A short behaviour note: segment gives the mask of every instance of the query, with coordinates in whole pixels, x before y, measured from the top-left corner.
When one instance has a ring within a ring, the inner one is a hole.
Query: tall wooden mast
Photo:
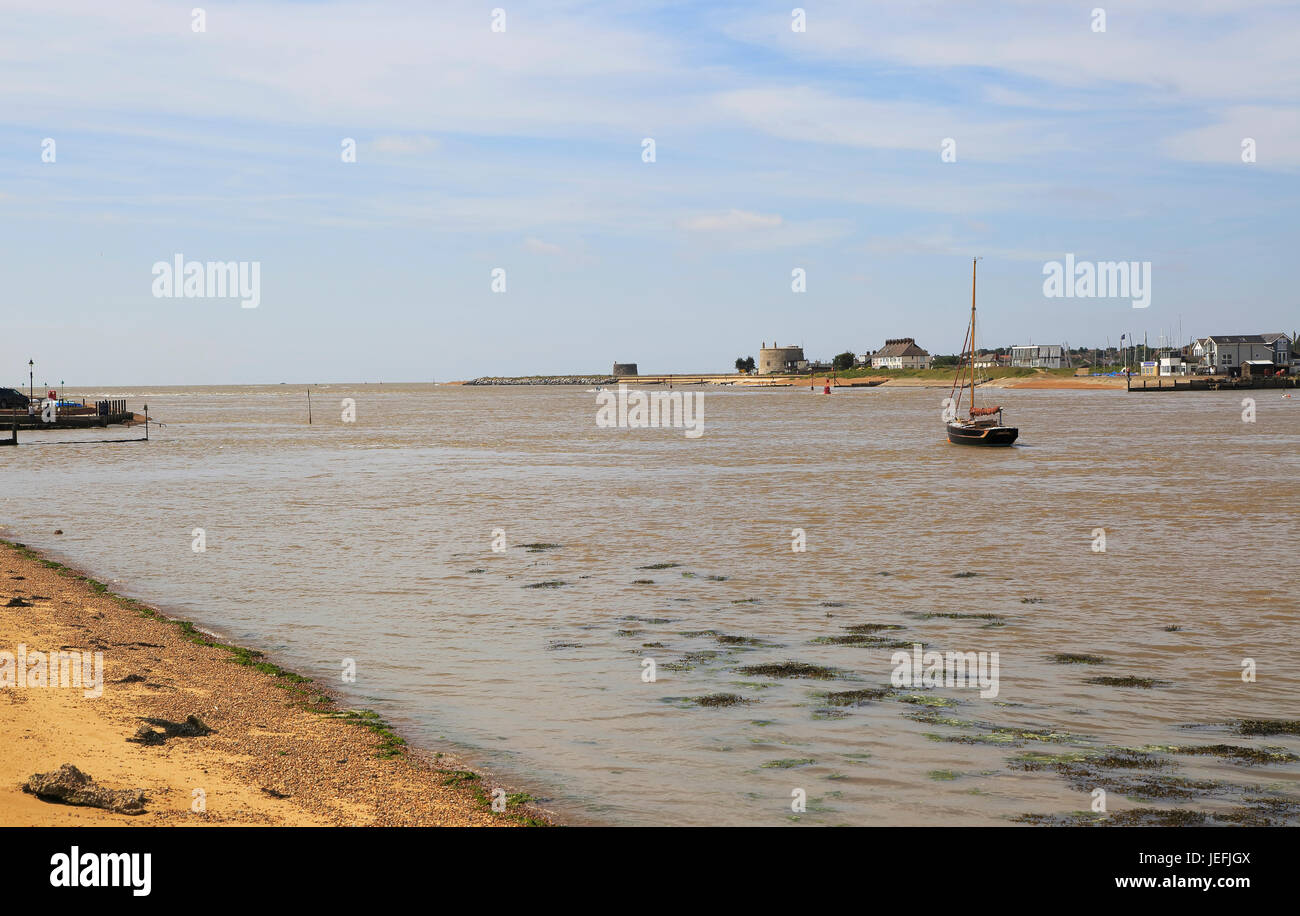
[[[970,395],[969,408],[973,409],[975,405],[975,384],[974,359],[976,332],[975,328],[976,312],[976,267],[978,258],[974,257],[972,263],[972,313],[970,323]]]

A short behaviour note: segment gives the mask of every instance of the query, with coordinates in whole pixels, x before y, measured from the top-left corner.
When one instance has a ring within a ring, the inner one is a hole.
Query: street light
[[[29,358],[29,401],[34,397],[34,384],[33,380],[34,370],[34,361]]]

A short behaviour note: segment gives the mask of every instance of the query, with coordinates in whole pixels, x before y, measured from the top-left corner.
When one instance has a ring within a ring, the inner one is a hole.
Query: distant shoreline
[[[921,375],[866,375],[850,377],[793,375],[681,374],[636,376],[560,375],[505,377],[488,376],[470,380],[442,383],[446,385],[478,387],[565,386],[609,387],[624,384],[630,386],[714,385],[741,388],[788,388],[809,387],[854,388],[863,387],[950,388],[953,382],[951,376],[945,378]],[[1125,390],[1127,381],[1122,377],[1104,376],[1065,376],[1041,373],[1033,375],[997,377],[981,383],[980,387],[1010,389],[1063,390]]]

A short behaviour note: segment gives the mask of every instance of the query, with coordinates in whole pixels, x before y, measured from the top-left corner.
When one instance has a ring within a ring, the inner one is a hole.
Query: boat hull
[[[947,427],[948,440],[953,444],[989,447],[1003,447],[1012,445],[1018,437],[1018,428],[1001,426],[968,426],[950,423]]]

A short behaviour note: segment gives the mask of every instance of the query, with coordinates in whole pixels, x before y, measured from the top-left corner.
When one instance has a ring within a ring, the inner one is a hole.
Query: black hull
[[[970,427],[953,424],[947,424],[947,432],[949,441],[954,444],[993,447],[1003,447],[1012,445],[1018,437],[1018,428],[1000,426]]]

